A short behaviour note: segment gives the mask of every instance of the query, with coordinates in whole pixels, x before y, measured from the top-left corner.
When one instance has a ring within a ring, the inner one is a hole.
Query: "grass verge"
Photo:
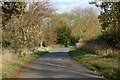
[[[34,53],[30,54],[25,55],[27,56],[21,57],[17,57],[11,61],[7,63],[3,63],[2,68],[3,66],[2,71],[2,78],[9,78],[14,75],[18,70],[19,72],[19,69],[31,61],[38,57],[48,53],[48,51],[41,51],[39,52]]]
[[[58,50],[64,48],[64,47],[59,46],[61,47],[56,47],[52,49],[48,50],[50,52]]]
[[[39,57],[53,51],[58,50],[64,47],[56,47],[47,51],[40,51],[35,53],[29,54],[25,55],[27,56],[21,57],[15,57],[15,55],[12,55],[12,59],[13,58],[10,62],[10,60],[6,61],[1,61],[3,62],[2,65],[2,78],[11,78],[15,73],[19,71],[21,67],[23,67],[27,64],[33,60],[34,60]]]
[[[120,75],[119,77],[120,72],[119,65],[119,61],[112,58],[103,58],[101,57],[87,52],[73,48],[71,48],[70,52],[69,50],[69,55],[75,60],[88,68],[94,71],[95,72],[99,73],[100,75],[105,77],[106,78],[110,80],[120,80]]]

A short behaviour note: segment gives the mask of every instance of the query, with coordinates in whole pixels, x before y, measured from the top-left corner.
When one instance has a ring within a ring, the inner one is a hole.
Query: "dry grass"
[[[5,53],[7,54],[2,54],[2,63],[5,63],[3,65],[6,63],[10,63],[17,58],[17,55],[15,54],[9,53]]]
[[[100,50],[102,51],[99,50],[95,53],[99,55],[102,57],[109,57],[119,59],[120,55],[120,50],[112,49],[113,48],[109,48],[105,50]]]
[[[110,47],[104,42],[100,41],[102,42],[93,41],[89,41],[91,42],[85,42],[77,43],[76,46],[77,49],[81,49],[89,52],[92,53],[96,54],[102,57],[108,57],[119,58],[120,54],[120,50],[116,49],[114,49]]]

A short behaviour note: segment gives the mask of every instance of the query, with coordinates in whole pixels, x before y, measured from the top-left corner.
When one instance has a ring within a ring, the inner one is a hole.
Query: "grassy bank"
[[[64,47],[56,47],[47,51],[41,51],[34,53],[30,54],[26,54],[28,55],[22,57],[18,57],[14,54],[9,54],[3,55],[3,56],[2,59],[3,57],[2,62],[2,78],[9,78],[13,77],[14,74],[19,71],[20,68],[25,66],[27,64],[39,57],[53,51],[58,50]]]
[[[81,50],[78,50],[74,48],[73,48],[69,51],[69,55],[75,60],[88,68],[94,71],[95,72],[99,73],[100,75],[105,77],[106,78],[110,80],[120,80],[120,75],[119,77],[120,72],[119,67],[119,61],[112,58],[103,58],[99,56],[92,54],[89,53]]]

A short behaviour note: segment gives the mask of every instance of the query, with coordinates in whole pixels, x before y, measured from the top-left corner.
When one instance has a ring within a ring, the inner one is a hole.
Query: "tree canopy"
[[[120,32],[120,18],[119,20],[120,14],[120,2],[101,2],[99,5],[98,2],[90,2],[90,4],[95,4],[95,6],[100,7],[103,11],[102,10],[100,16],[99,14],[100,23],[101,21],[102,31],[105,37],[105,39],[107,39],[109,44],[113,45],[113,47],[115,47],[120,48],[120,34],[119,36]]]

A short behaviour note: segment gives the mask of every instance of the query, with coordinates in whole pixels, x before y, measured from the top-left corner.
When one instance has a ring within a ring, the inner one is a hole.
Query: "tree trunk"
[[[41,39],[40,45],[41,49],[43,47],[43,45],[42,47],[43,41]]]

